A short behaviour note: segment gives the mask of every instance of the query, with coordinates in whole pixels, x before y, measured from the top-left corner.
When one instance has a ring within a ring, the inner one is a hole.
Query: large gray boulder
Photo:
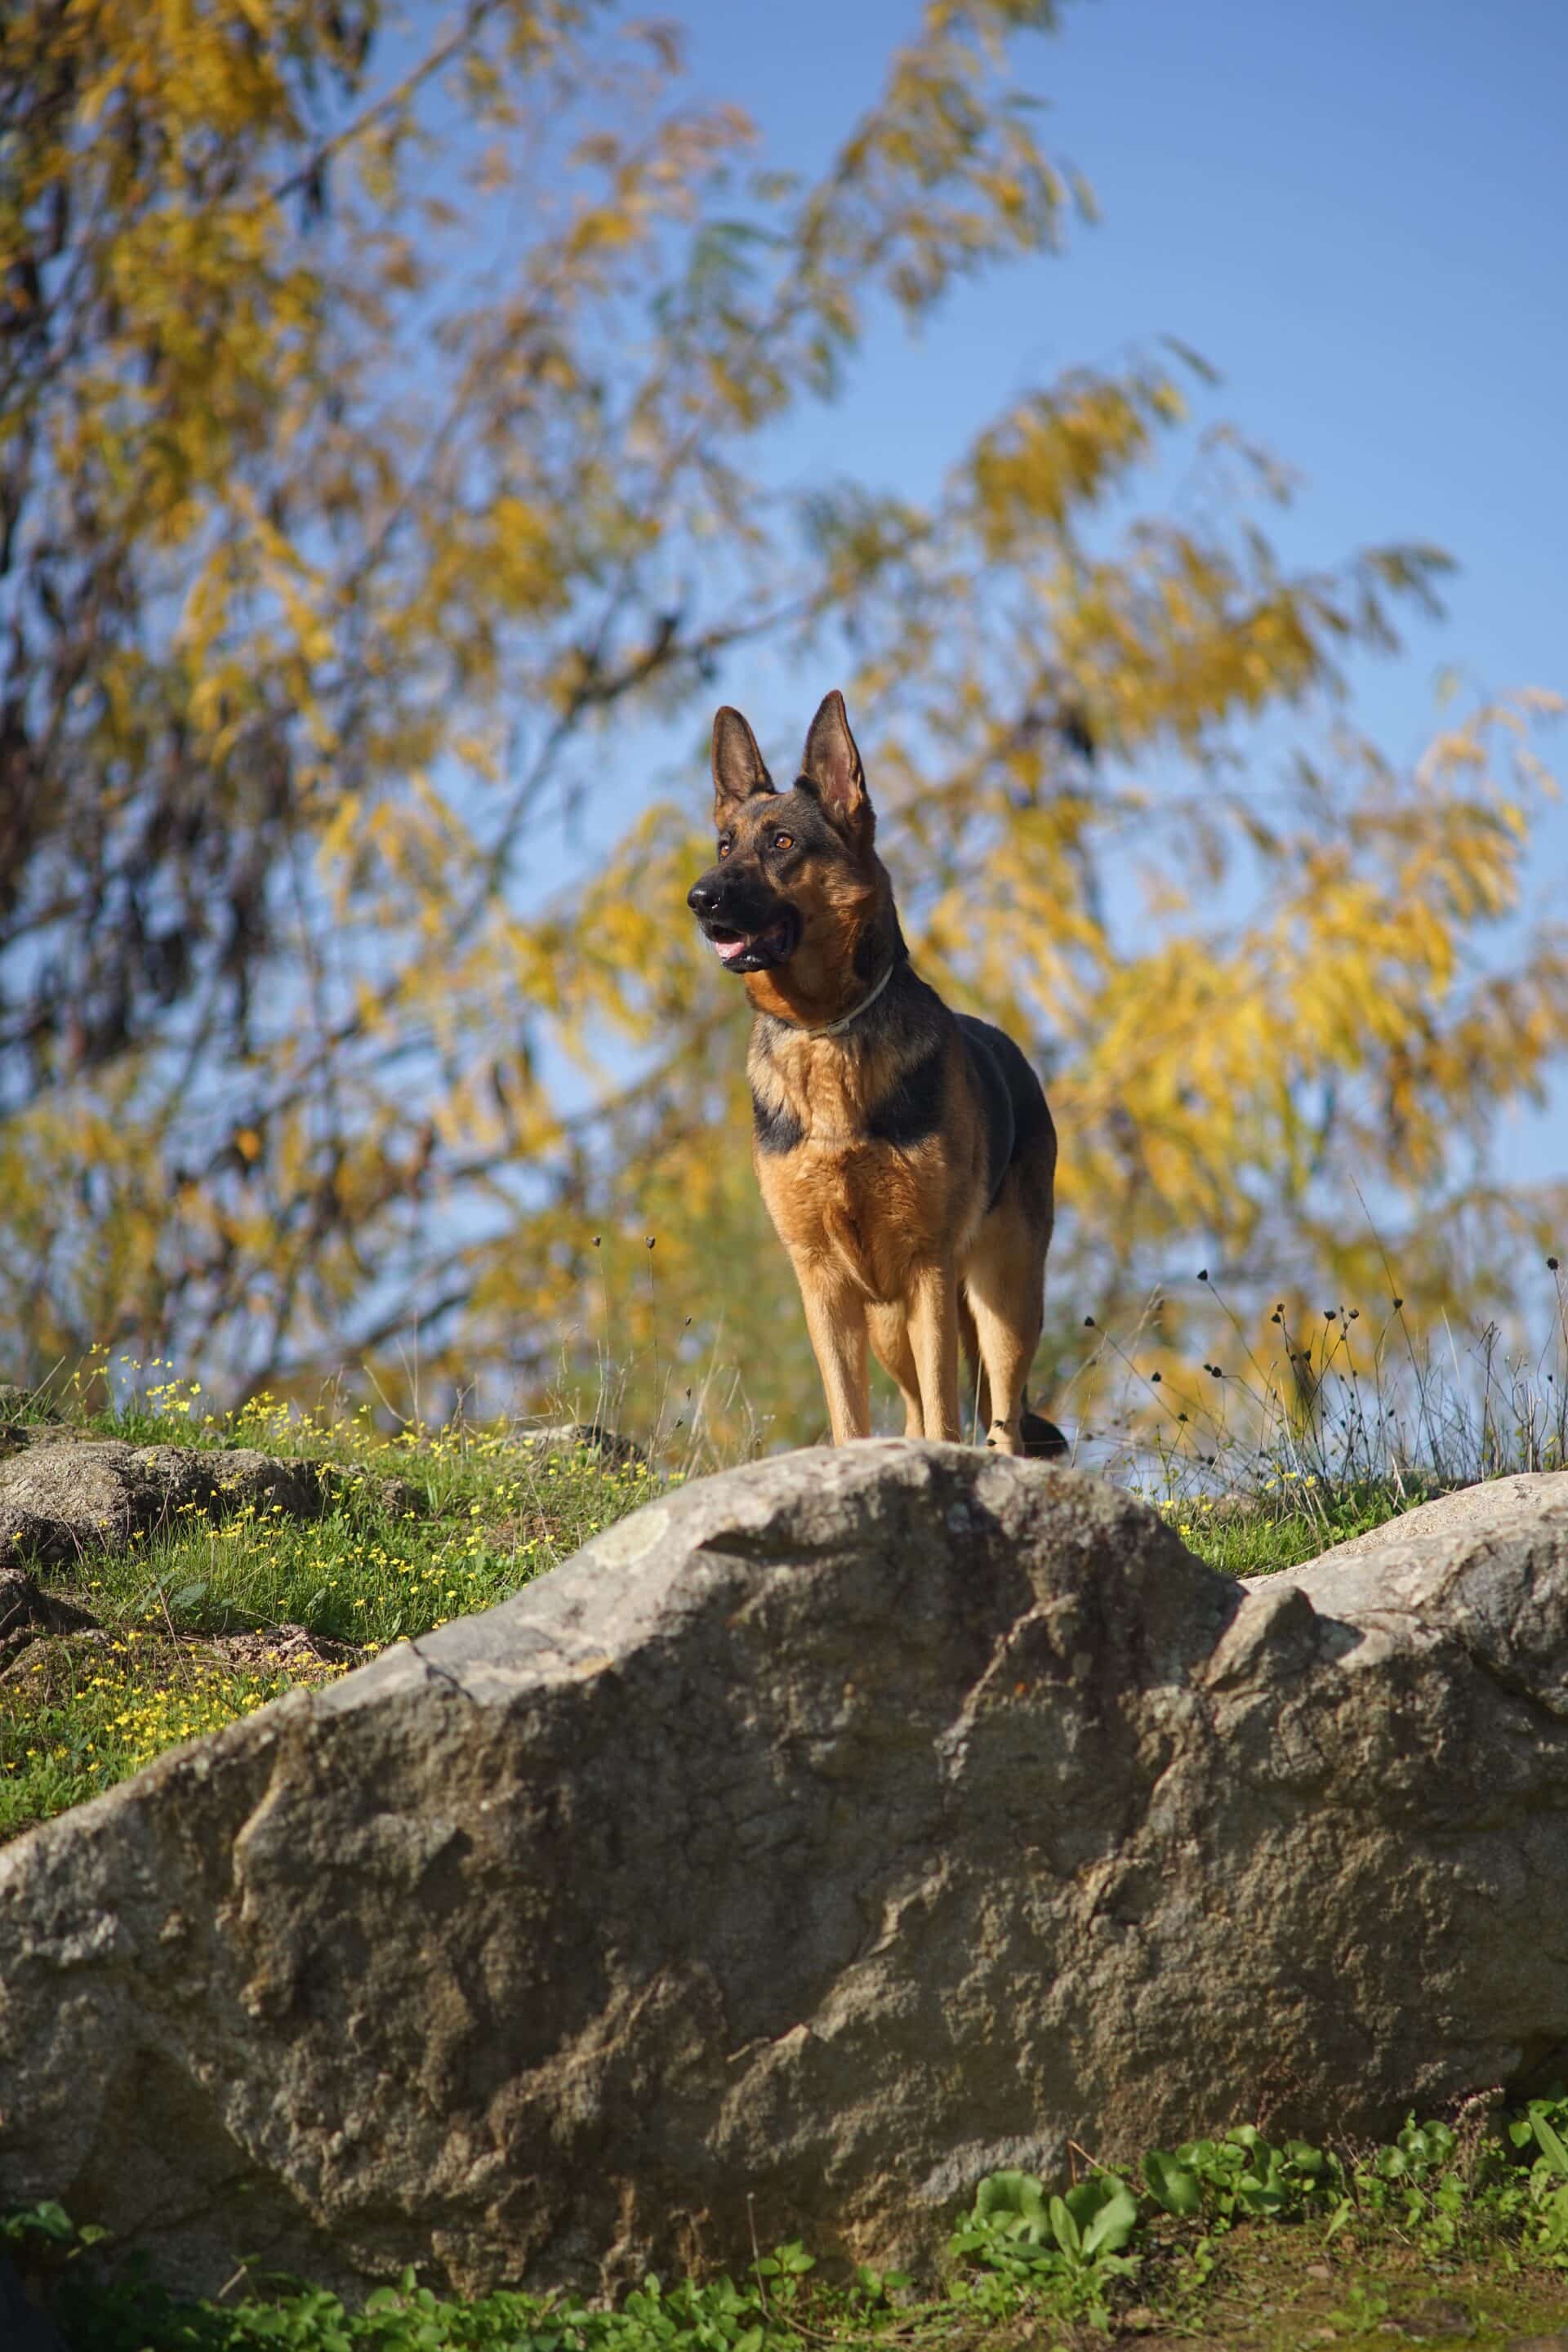
[[[1553,2064],[1568,2042],[1568,1475],[1509,1482],[1248,1591],[1197,1564],[1148,1508],[1081,1474],[943,1446],[885,1441],[758,1464],[655,1502],[502,1608],[396,1650],[326,1690],[295,1694],[0,1853],[0,2200],[48,2195],[148,2244],[164,2276],[213,2288],[246,2256],[354,2286],[415,2262],[440,2284],[611,2284],[649,2265],[744,2261],[750,2242],[802,2233],[819,2252],[921,2262],[976,2178],[1005,2163],[1058,2169],[1070,2141],[1107,2158],[1227,2123],[1268,2101],[1282,2126],[1358,2132]]]

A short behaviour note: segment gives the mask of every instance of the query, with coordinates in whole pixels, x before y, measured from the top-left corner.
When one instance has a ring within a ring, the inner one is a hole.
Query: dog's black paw
[[[1021,1452],[1026,1458],[1058,1459],[1069,1453],[1068,1442],[1056,1425],[1032,1412],[1025,1412],[1020,1420]]]

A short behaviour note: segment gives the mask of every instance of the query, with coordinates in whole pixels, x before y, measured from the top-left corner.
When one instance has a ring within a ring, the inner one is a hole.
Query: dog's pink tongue
[[[743,936],[728,940],[714,940],[712,943],[720,959],[727,962],[732,961],[742,953],[748,943]]]

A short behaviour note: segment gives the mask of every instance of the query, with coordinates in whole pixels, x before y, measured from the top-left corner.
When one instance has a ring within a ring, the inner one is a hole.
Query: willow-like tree
[[[1471,714],[1405,772],[1354,736],[1340,697],[1346,654],[1392,645],[1401,606],[1431,604],[1441,559],[1423,547],[1374,548],[1319,576],[1284,569],[1258,526],[1279,478],[1233,436],[1194,434],[1202,371],[1179,352],[1047,383],[993,420],[924,505],[840,481],[797,498],[765,488],[768,428],[838,388],[879,307],[926,318],[956,277],[1052,246],[1086,194],[1047,154],[1016,84],[1021,41],[1052,26],[1049,0],[927,0],[873,103],[815,183],[757,168],[744,115],[683,102],[678,45],[584,0],[480,0],[391,36],[374,6],[313,0],[19,0],[0,36],[0,1307],[25,1377],[107,1340],[234,1385],[307,1386],[338,1366],[410,1364],[512,1402],[627,1362],[685,1418],[685,1394],[727,1353],[754,1405],[804,1434],[818,1412],[785,1274],[759,1215],[747,1165],[738,1003],[695,952],[682,895],[703,848],[701,731],[720,695],[748,704],[748,653],[780,671],[847,688],[916,954],[941,986],[1012,1023],[1047,1068],[1064,1139],[1057,1293],[1074,1308],[1128,1297],[1194,1236],[1266,1285],[1369,1277],[1358,1191],[1398,1225],[1412,1312],[1457,1295],[1456,1202],[1502,1226],[1542,1213],[1491,1181],[1479,1145],[1500,1106],[1538,1086],[1568,1026],[1568,962],[1560,941],[1510,930],[1538,775],[1517,709]],[[689,797],[646,811],[581,888],[542,901],[537,844],[563,802],[623,767],[644,719],[691,712]],[[1211,494],[1131,521],[1140,475],[1184,434]],[[1250,728],[1271,711],[1299,712],[1303,751],[1249,764]]]

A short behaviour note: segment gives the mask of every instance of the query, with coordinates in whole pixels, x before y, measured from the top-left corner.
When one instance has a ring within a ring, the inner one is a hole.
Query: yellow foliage
[[[1285,570],[1239,499],[1288,494],[1278,465],[1222,431],[1205,522],[1119,518],[1209,381],[1183,352],[1038,386],[983,429],[927,503],[826,487],[803,502],[764,489],[758,431],[840,381],[876,304],[928,313],[957,276],[1054,244],[1091,202],[1010,101],[1017,36],[1052,22],[1044,0],[927,0],[867,112],[814,184],[750,168],[752,127],[735,108],[685,106],[668,26],[630,46],[576,0],[496,0],[382,61],[375,11],[311,0],[103,0],[90,11],[22,0],[0,21],[0,76],[27,97],[0,156],[0,274],[15,362],[0,394],[0,446],[20,619],[5,657],[5,787],[19,818],[0,917],[0,1283],[34,1370],[104,1336],[274,1389],[418,1344],[426,1369],[511,1404],[636,1366],[635,1415],[741,1427],[733,1362],[768,1433],[809,1433],[819,1409],[785,1268],[763,1227],[748,1164],[742,1009],[692,943],[683,894],[708,854],[701,732],[720,690],[744,701],[751,648],[821,671],[853,615],[852,703],[911,945],[937,985],[1014,1027],[1045,1069],[1064,1140],[1056,1286],[1065,1307],[1131,1295],[1172,1247],[1201,1234],[1257,1272],[1359,1265],[1354,1200],[1375,1195],[1425,1251],[1489,1119],[1539,1087],[1568,1030],[1568,950],[1517,928],[1533,814],[1552,782],[1535,746],[1541,698],[1454,712],[1413,771],[1394,771],[1340,716],[1346,651],[1391,646],[1402,608],[1431,604],[1443,560],[1426,547],[1370,548],[1327,574]],[[690,786],[678,805],[637,796],[617,839],[591,788],[641,756],[640,722],[686,715]],[[1243,764],[1250,722],[1292,710],[1303,748],[1280,788]],[[546,889],[544,845],[578,810],[591,852],[578,887]]]

